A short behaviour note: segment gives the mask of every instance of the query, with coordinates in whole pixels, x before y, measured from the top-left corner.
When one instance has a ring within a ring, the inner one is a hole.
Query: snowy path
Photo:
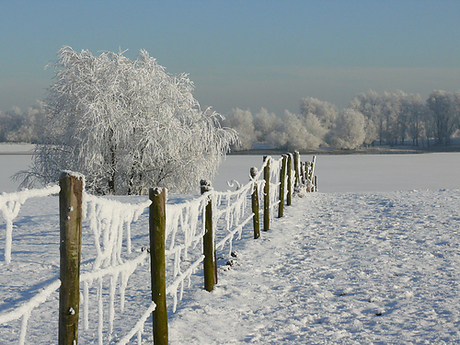
[[[365,194],[313,194],[301,199],[296,199],[293,207],[287,208],[286,217],[274,221],[272,229],[259,240],[246,239],[239,244],[237,261],[240,265],[225,271],[221,268],[219,284],[211,294],[199,289],[189,291],[175,314],[170,316],[170,344],[228,344],[232,343],[277,344],[399,344],[422,343],[432,344],[455,343],[460,342],[460,299],[458,283],[460,276],[460,190],[444,191],[440,190]]]

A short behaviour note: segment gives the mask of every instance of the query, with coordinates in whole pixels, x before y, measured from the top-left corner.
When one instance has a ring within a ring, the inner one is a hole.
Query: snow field
[[[460,342],[460,299],[458,295],[458,281],[460,277],[460,213],[460,190],[391,192],[387,193],[329,194],[315,193],[294,200],[293,207],[287,208],[285,217],[274,221],[271,231],[263,233],[259,240],[238,242],[238,264],[221,271],[219,284],[211,294],[198,290],[191,290],[192,296],[179,308],[170,325],[170,344],[238,344],[243,343],[264,344],[451,344]]]

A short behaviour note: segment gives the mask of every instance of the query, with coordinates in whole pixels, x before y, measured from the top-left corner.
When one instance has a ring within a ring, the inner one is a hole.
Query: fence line
[[[173,313],[177,307],[178,300],[182,300],[186,279],[190,287],[191,277],[204,259],[204,254],[195,255],[190,263],[191,250],[202,244],[202,239],[205,232],[204,221],[205,206],[208,199],[212,201],[214,227],[225,229],[224,234],[218,233],[215,248],[222,251],[227,243],[229,256],[232,251],[234,238],[240,239],[244,228],[256,214],[247,205],[256,185],[259,191],[268,183],[261,177],[267,164],[270,164],[268,206],[269,211],[280,205],[280,200],[290,200],[290,196],[298,185],[288,182],[296,180],[296,171],[304,178],[307,191],[317,191],[317,187],[313,185],[315,157],[309,166],[305,165],[302,170],[297,164],[292,170],[288,163],[284,181],[286,187],[282,198],[280,195],[280,177],[283,158],[276,160],[268,156],[260,170],[253,174],[248,183],[235,191],[227,192],[218,192],[213,190],[193,200],[166,206],[166,248],[167,266],[171,269],[165,293],[173,298]],[[110,276],[109,317],[109,340],[113,331],[115,287],[120,280],[120,308],[123,312],[125,291],[129,278],[139,265],[144,264],[148,257],[146,250],[132,260],[124,261],[122,257],[122,244],[125,237],[127,255],[132,253],[130,227],[150,204],[151,200],[137,204],[130,204],[94,196],[84,193],[84,209],[96,252],[91,271],[81,274],[81,283],[83,290],[83,321],[85,330],[89,329],[89,289],[94,281],[98,280],[98,343],[103,344],[103,317],[102,286],[104,276]],[[28,198],[51,195],[59,192],[59,185],[42,189],[0,195],[0,209],[7,224],[6,248],[9,247],[9,254],[5,251],[5,260],[7,264],[11,262],[11,236],[14,220],[19,212],[20,207]],[[0,325],[22,318],[22,323],[19,343],[24,345],[27,329],[27,323],[32,310],[47,300],[51,294],[59,288],[60,281],[56,280],[22,306],[0,316]],[[130,331],[117,344],[126,344],[137,334],[139,344],[142,335],[145,322],[155,309],[155,303],[151,302]],[[274,213],[270,211],[270,219],[274,218]],[[259,199],[263,199],[264,195],[259,195]]]

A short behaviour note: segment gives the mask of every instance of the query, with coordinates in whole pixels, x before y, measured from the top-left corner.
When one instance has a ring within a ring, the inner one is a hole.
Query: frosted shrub
[[[55,78],[56,82],[51,87],[46,101],[48,113],[46,121],[45,140],[39,145],[30,170],[24,174],[23,185],[27,186],[37,181],[45,184],[57,180],[61,170],[74,170],[85,175],[89,191],[100,194],[142,194],[151,186],[161,186],[175,192],[185,192],[198,188],[199,179],[210,179],[215,173],[221,157],[237,139],[236,131],[221,128],[219,124],[220,115],[208,109],[203,111],[192,94],[194,87],[186,74],[171,76],[143,49],[136,60],[130,60],[121,53],[105,52],[95,57],[87,50],[77,53],[69,47],[63,47],[58,53]]]
[[[321,139],[309,131],[310,128],[305,127],[301,119],[297,115],[286,110],[284,115],[282,131],[278,131],[270,134],[267,141],[275,147],[283,147],[290,151],[293,150],[305,150],[319,147],[321,143]]]
[[[254,129],[252,113],[248,110],[242,110],[238,108],[232,110],[224,116],[225,118],[222,123],[226,127],[234,129],[238,133],[239,141],[240,142],[235,145],[235,149],[240,150],[248,150],[252,149],[254,141],[256,140]]]
[[[354,149],[362,145],[364,141],[366,136],[365,127],[365,118],[363,114],[358,111],[351,109],[345,109],[340,112],[336,122],[336,127],[332,131],[332,137],[331,142],[334,147],[345,149]]]

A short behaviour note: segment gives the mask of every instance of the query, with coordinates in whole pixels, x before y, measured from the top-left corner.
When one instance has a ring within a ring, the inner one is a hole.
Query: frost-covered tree
[[[235,130],[238,134],[239,142],[234,145],[236,150],[248,150],[252,148],[253,144],[256,140],[256,137],[254,129],[252,113],[248,110],[242,110],[238,108],[232,110],[226,114],[222,122],[223,126],[231,128]]]
[[[337,108],[334,104],[310,97],[301,99],[300,104],[300,118],[307,131],[319,139],[320,145],[327,142],[326,134],[332,129],[337,117],[338,112]]]
[[[382,112],[382,100],[380,95],[376,92],[370,89],[367,93],[361,93],[354,97],[350,104],[350,108],[351,108],[360,112],[365,116],[366,120],[366,127],[365,125],[366,136],[364,143],[368,145],[372,144],[378,137],[381,145],[383,139],[384,125],[384,120]]]
[[[306,98],[302,98],[300,102],[300,117],[307,119],[308,115],[311,114],[315,115],[320,122],[325,131],[330,130],[337,117],[338,113],[338,109],[334,104],[311,97]]]
[[[418,94],[410,94],[403,102],[402,109],[407,115],[407,120],[408,134],[412,139],[413,145],[417,146],[419,145],[419,141],[422,137],[424,131],[423,118],[426,111],[426,107],[420,95]]]
[[[0,112],[0,141],[16,141],[15,139],[16,133],[22,125],[23,121],[23,115],[19,107],[14,107],[10,110],[5,112]]]
[[[282,122],[282,129],[272,132],[268,137],[268,142],[275,147],[283,148],[290,151],[295,150],[302,150],[313,149],[319,147],[321,143],[320,139],[308,131],[302,122],[298,115],[292,113],[286,110]]]
[[[50,87],[47,100],[46,139],[39,145],[31,168],[25,176],[24,185],[36,181],[47,183],[57,180],[61,170],[65,169],[77,171],[85,175],[89,191],[101,194],[142,194],[151,186],[167,187],[173,192],[186,192],[197,188],[199,179],[213,177],[221,158],[238,137],[233,130],[220,128],[220,115],[207,109],[203,111],[192,94],[194,87],[186,74],[172,76],[142,49],[137,59],[131,60],[120,53],[105,52],[95,57],[87,50],[77,53],[69,47],[62,47],[58,53],[54,86]]]
[[[441,144],[444,139],[446,145],[455,130],[458,122],[455,106],[455,98],[453,94],[449,92],[441,90],[434,90],[429,96],[426,102],[427,106],[431,112],[436,128],[436,134],[437,143]]]
[[[275,113],[269,113],[266,108],[261,108],[259,112],[255,114],[253,121],[256,136],[258,141],[263,142],[267,141],[270,134],[276,131],[276,132],[282,130],[282,123],[281,119],[277,117]]]
[[[333,133],[331,142],[334,147],[346,149],[354,149],[362,145],[366,137],[365,126],[365,118],[363,114],[356,110],[349,108],[341,111],[338,116],[332,132]]]
[[[393,145],[397,143],[398,139],[405,136],[405,124],[403,129],[400,128],[402,122],[405,121],[400,121],[402,101],[406,96],[404,92],[399,90],[393,93],[384,92],[382,99],[382,112],[385,123],[385,129],[383,133],[387,144]]]
[[[0,141],[17,142],[37,143],[43,135],[43,121],[45,116],[45,112],[43,102],[37,101],[33,106],[29,108],[27,112],[22,112],[20,108],[14,106],[11,110],[4,113],[0,112]]]
[[[321,121],[315,114],[309,113],[305,117],[301,118],[301,122],[309,134],[309,138],[311,136],[315,137],[314,141],[311,137],[309,140],[309,145],[308,143],[309,148],[316,148],[320,146],[325,143],[325,136],[328,131],[328,129],[323,125]]]

